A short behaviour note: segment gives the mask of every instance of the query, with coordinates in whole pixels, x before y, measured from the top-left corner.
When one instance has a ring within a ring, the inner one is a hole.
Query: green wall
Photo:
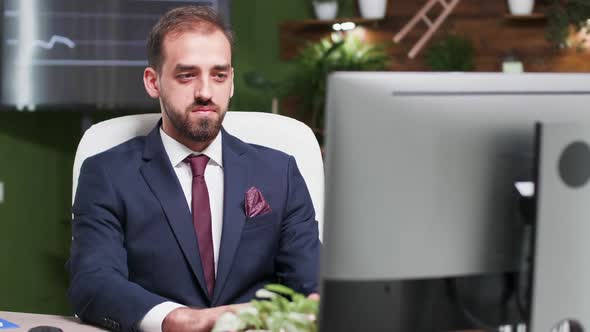
[[[71,192],[71,170],[73,162],[73,152],[80,137],[80,115],[76,113],[36,113],[0,112],[0,181],[4,182],[5,192],[5,201],[0,206],[0,310],[52,313],[66,313],[68,308],[64,294],[66,283],[63,264],[69,247],[69,227]]]
[[[232,109],[241,110],[270,111],[272,96],[265,96],[258,91],[245,86],[243,79],[243,73],[250,71],[256,71],[272,80],[281,79],[290,70],[289,65],[279,60],[279,35],[278,26],[281,21],[310,18],[311,10],[306,0],[234,0],[232,11],[233,28],[236,34],[236,46],[234,54],[235,80],[236,93],[232,101]]]
[[[69,248],[70,235],[71,173],[75,149],[81,136],[80,129],[81,114],[74,112],[0,112],[0,179],[5,185],[5,202],[0,204],[0,310],[61,314],[71,314],[65,295],[67,282],[64,265]],[[232,110],[270,111],[270,96],[265,96],[244,86],[241,73],[254,69],[272,79],[280,79],[289,71],[289,65],[279,60],[278,35],[278,25],[281,21],[309,18],[312,12],[308,0],[233,0],[232,21],[237,38],[234,60],[236,71],[236,92],[232,102]],[[96,120],[112,117],[114,114],[94,114]]]

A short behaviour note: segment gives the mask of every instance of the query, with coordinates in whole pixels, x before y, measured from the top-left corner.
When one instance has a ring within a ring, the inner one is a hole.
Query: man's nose
[[[203,77],[201,80],[201,84],[195,89],[195,99],[210,100],[212,96],[211,94],[210,83],[207,77]]]

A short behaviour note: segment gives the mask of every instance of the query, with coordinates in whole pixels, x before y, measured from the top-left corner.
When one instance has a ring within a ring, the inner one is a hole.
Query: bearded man
[[[148,65],[142,77],[149,97],[160,99],[162,119],[147,136],[138,137],[87,159],[82,166],[73,209],[71,256],[68,265],[70,276],[69,296],[75,312],[83,321],[116,331],[207,331],[220,314],[254,298],[256,291],[269,283],[281,283],[305,294],[317,292],[320,243],[313,205],[305,183],[292,156],[264,147],[245,143],[224,130],[222,123],[233,93],[232,34],[214,10],[204,6],[186,6],[174,9],[165,14],[153,28],[148,38]],[[251,213],[247,197],[257,197],[256,214]]]

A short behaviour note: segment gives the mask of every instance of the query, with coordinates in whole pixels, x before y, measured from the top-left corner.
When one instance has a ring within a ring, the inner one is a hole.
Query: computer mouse
[[[28,332],[63,332],[63,330],[59,328],[50,326],[37,326],[28,330]]]

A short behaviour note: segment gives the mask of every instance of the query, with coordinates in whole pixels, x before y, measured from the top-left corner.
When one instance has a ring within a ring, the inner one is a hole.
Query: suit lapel
[[[217,305],[221,293],[229,275],[236,251],[239,245],[242,231],[246,218],[244,211],[244,199],[248,184],[248,164],[244,154],[245,154],[249,146],[238,139],[230,135],[222,129],[223,140],[222,146],[222,150],[224,174],[224,185],[223,224],[216,280],[213,301],[213,305]]]
[[[192,216],[186,203],[186,199],[165,151],[161,139],[159,131],[160,123],[158,124],[147,137],[143,157],[146,162],[140,169],[141,173],[151,190],[160,202],[169,224],[187,261],[191,268],[205,294],[207,294],[206,284],[199,254],[197,239],[192,221]]]

